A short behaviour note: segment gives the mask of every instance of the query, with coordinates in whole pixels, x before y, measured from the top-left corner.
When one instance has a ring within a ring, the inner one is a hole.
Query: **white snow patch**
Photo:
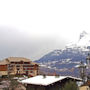
[[[37,76],[23,80],[22,79],[21,83],[31,84],[38,85],[42,85],[46,86],[54,83],[58,81],[60,81],[66,78],[71,78],[79,80],[81,80],[81,79],[69,76],[57,76],[59,77],[51,76],[45,76],[45,77],[41,75],[39,75]]]

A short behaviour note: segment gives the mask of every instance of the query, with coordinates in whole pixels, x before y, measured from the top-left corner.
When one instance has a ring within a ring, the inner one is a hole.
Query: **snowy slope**
[[[47,54],[35,62],[37,62],[41,64],[41,66],[46,67],[50,69],[52,69],[56,70],[60,72],[68,72],[72,70],[77,65],[82,61],[86,62],[85,59],[86,61],[86,57],[89,52],[90,46],[90,34],[89,34],[84,31],[80,34],[79,40],[75,43],[71,43],[67,45],[66,46],[64,50],[55,50]]]
[[[89,34],[84,31],[80,34],[79,40],[75,43],[71,43],[67,45],[66,44],[66,48],[88,48],[86,47],[90,46],[90,34]]]

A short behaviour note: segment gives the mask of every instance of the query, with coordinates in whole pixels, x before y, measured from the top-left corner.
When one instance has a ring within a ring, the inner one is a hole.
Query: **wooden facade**
[[[30,85],[28,84],[26,88],[26,90],[58,90],[62,89],[62,85],[61,87],[60,83],[55,84],[46,86],[34,85]]]
[[[0,71],[7,71],[8,67],[7,69],[7,65],[0,65]]]

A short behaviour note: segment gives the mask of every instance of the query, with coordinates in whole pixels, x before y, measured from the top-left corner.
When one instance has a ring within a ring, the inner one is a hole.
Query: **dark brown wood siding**
[[[7,71],[7,65],[0,65],[0,71]]]
[[[45,90],[45,87],[44,86],[32,85],[27,85],[26,90]]]

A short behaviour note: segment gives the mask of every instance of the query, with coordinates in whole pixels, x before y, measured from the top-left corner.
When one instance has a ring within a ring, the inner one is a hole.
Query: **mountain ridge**
[[[66,73],[68,71],[73,69],[73,72],[76,73],[77,73],[75,66],[80,64],[80,63],[82,60],[85,64],[86,62],[86,58],[90,50],[90,34],[89,34],[84,31],[80,34],[79,40],[75,43],[71,43],[64,48],[66,49],[55,50],[45,55],[35,62],[39,63],[42,67],[43,67],[56,70],[60,72],[60,73],[62,72]]]

